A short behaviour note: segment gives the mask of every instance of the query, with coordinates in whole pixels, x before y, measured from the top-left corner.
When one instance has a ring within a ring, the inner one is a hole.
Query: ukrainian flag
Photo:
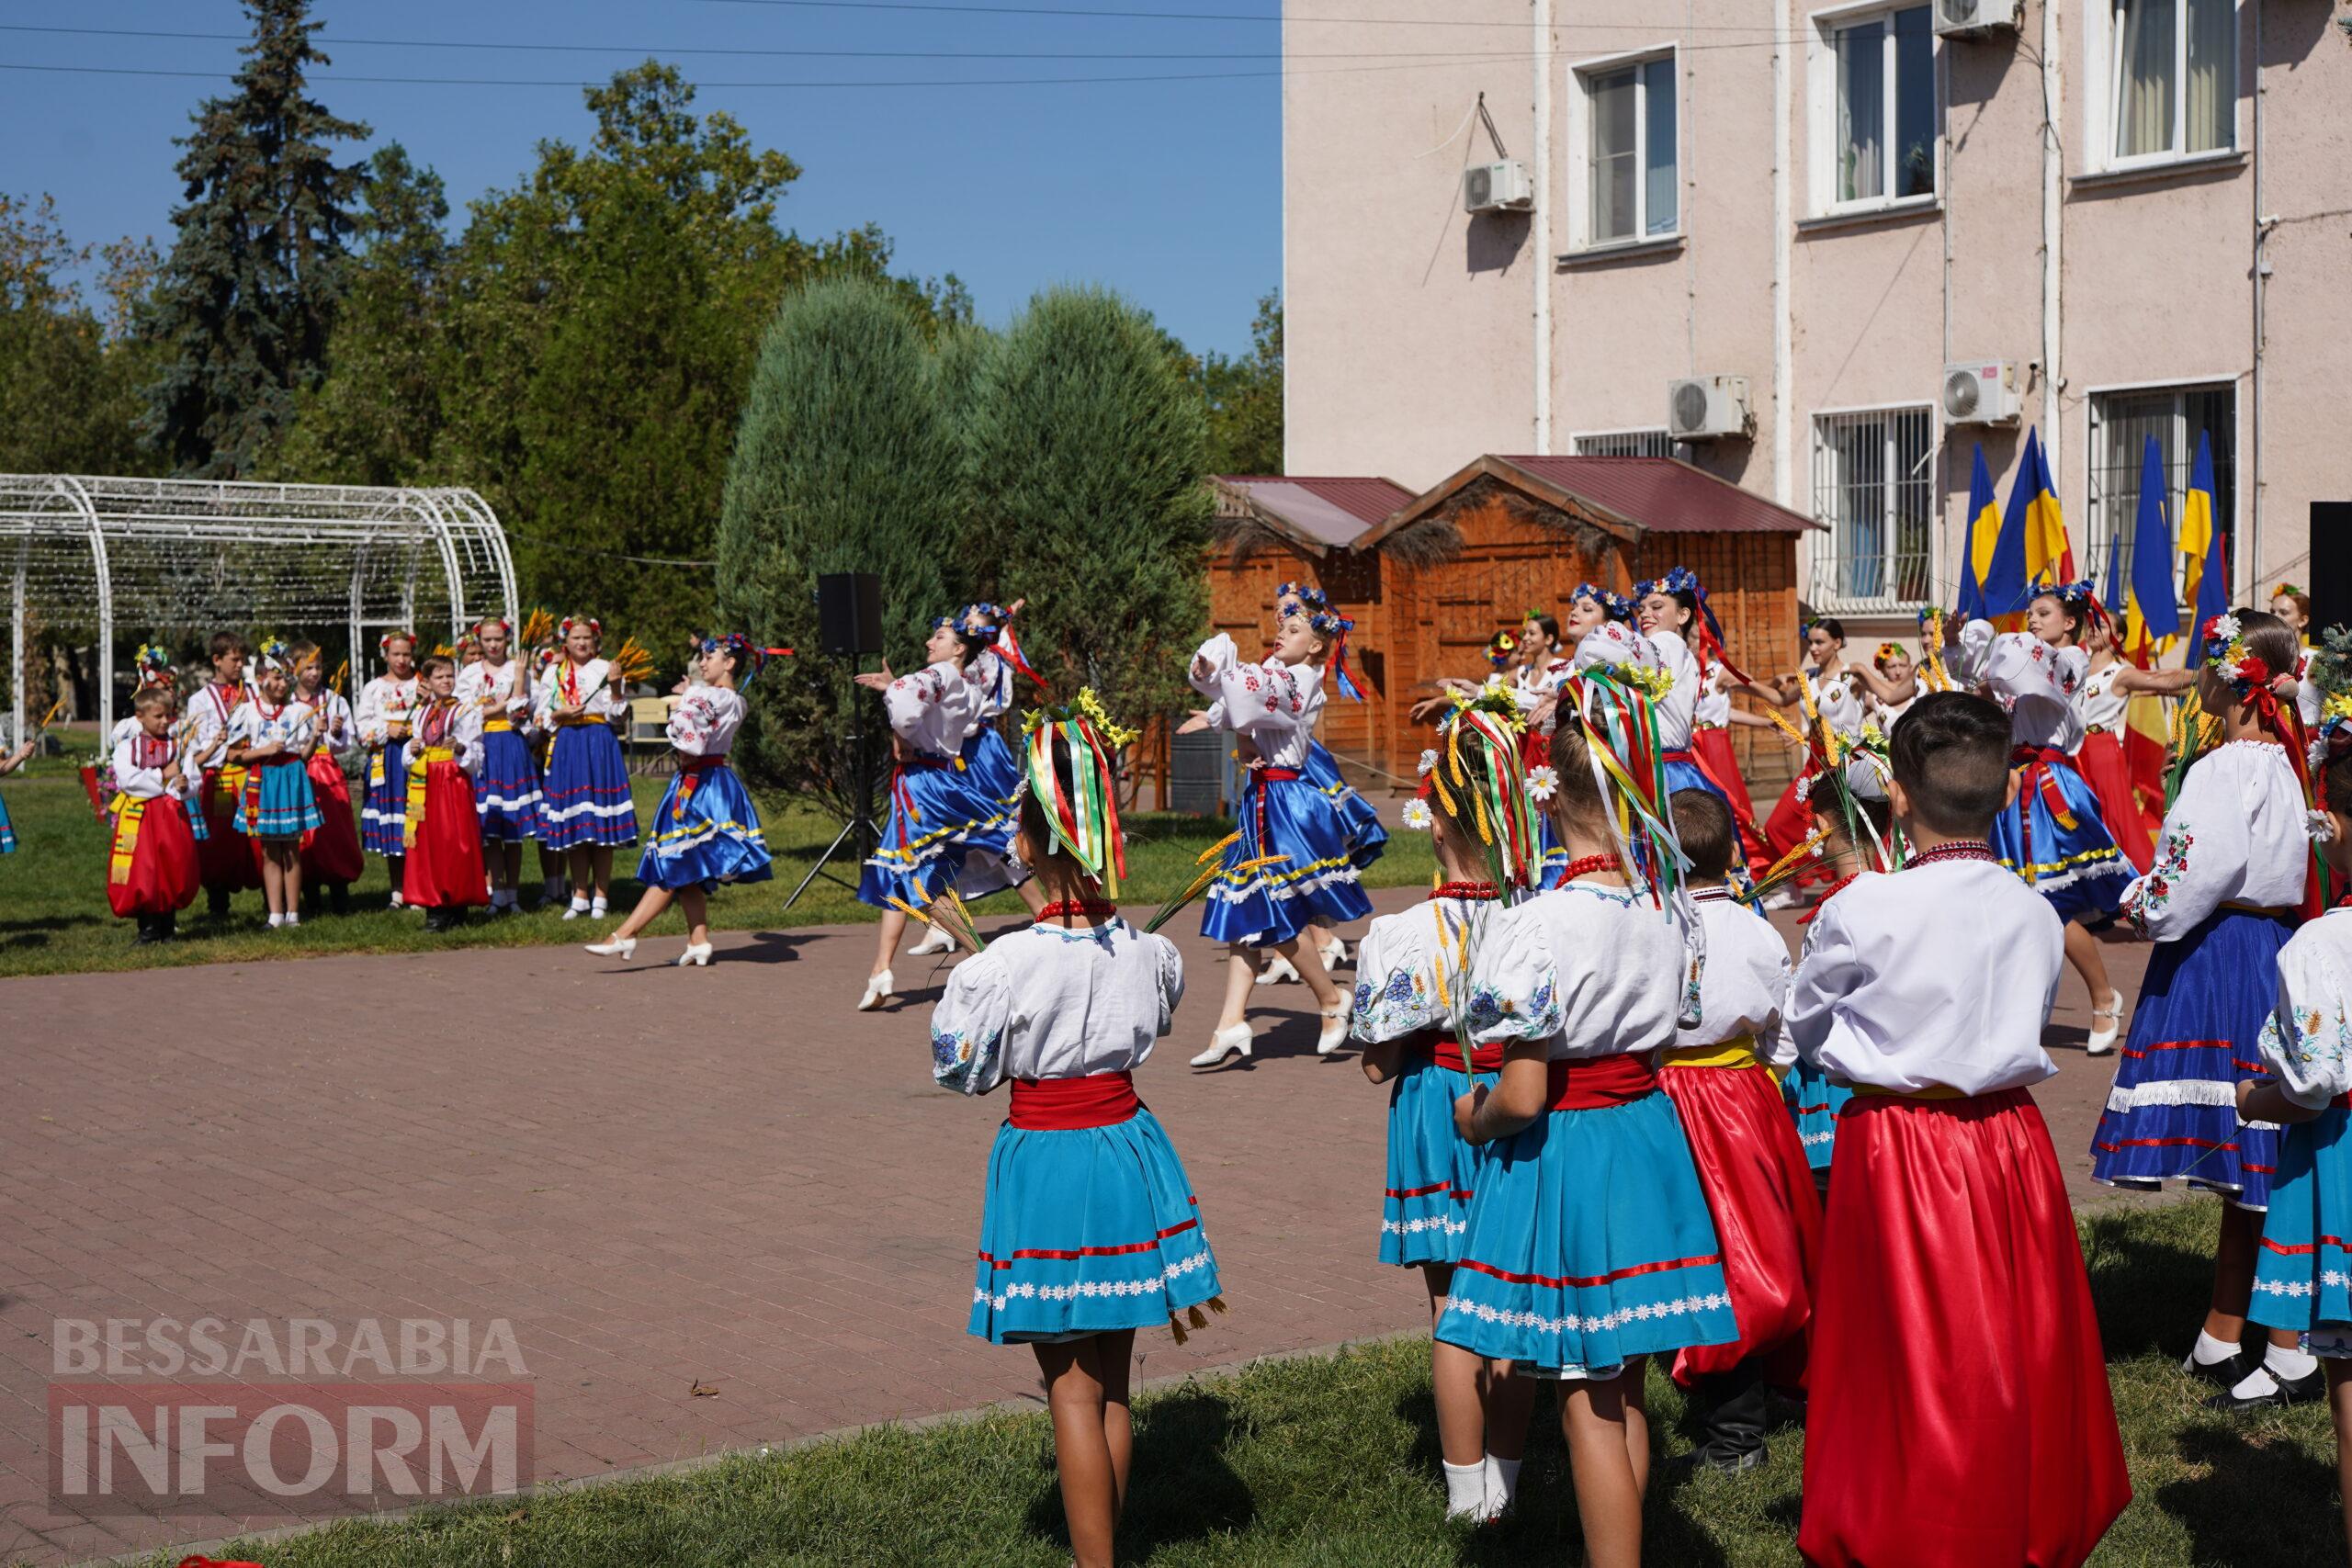
[[[2215,501],[2215,485],[2209,434],[2200,433],[2189,485],[2183,506],[2178,544],[2179,553],[2188,558],[2183,580],[2183,596],[2194,602],[2194,630],[2199,636],[2207,620],[2228,610],[2229,592],[2228,573]]]
[[[2035,589],[2075,581],[2075,566],[2070,541],[2064,522],[2055,483],[2035,430],[2030,428],[2018,474],[2013,484],[2007,521],[2019,527],[2023,536],[2025,578]]]
[[[1984,586],[1991,570],[2001,525],[1994,490],[1981,445],[1975,447],[1963,554],[1958,611],[1962,619],[1990,619],[1993,613]]]
[[[2129,623],[2122,651],[2134,665],[2144,668],[2167,649],[2179,631],[2178,609],[2172,572],[2171,536],[2164,515],[2166,483],[2159,444],[2153,435],[2146,437],[2132,547],[2133,566],[2124,602]]]

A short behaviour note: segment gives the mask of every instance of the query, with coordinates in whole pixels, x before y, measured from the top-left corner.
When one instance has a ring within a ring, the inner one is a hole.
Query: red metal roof
[[[1343,549],[1410,501],[1413,493],[1393,480],[1375,477],[1217,476],[1218,483],[1246,494],[1252,508],[1318,545]]]
[[[1801,533],[1821,526],[1816,521],[1677,459],[1656,457],[1551,456],[1505,456],[1499,460],[1651,531],[1683,533],[1732,532]]]

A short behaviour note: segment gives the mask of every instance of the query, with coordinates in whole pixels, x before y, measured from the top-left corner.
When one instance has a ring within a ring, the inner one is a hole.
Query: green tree
[[[875,694],[850,686],[848,668],[818,657],[814,577],[823,572],[871,571],[881,577],[886,644],[899,669],[914,667],[931,618],[949,608],[940,517],[956,490],[959,452],[943,405],[942,384],[915,311],[887,284],[846,276],[815,283],[787,297],[761,344],[727,476],[717,540],[719,608],[725,622],[801,650],[801,658],[754,688],[759,730],[752,760],[762,773],[814,788],[844,816],[855,807],[854,756],[842,739],[856,716],[877,739],[884,728]]]
[[[1278,474],[1283,471],[1283,306],[1277,291],[1261,298],[1252,327],[1252,350],[1237,359],[1212,352],[1202,363],[1201,380],[1207,405],[1208,472],[1223,474]]]
[[[983,365],[965,439],[976,539],[983,550],[978,584],[999,601],[1025,596],[1023,649],[1059,695],[1091,684],[1122,723],[1173,709],[1182,694],[1183,663],[1205,627],[1206,589],[1202,565],[1211,512],[1204,474],[1204,408],[1164,349],[1163,335],[1146,313],[1107,291],[1063,288],[1036,296]]]
[[[368,136],[368,127],[333,116],[306,90],[305,69],[329,62],[311,39],[321,24],[307,20],[308,0],[245,0],[254,34],[231,96],[208,99],[196,112],[178,167],[187,203],[173,214],[178,234],[142,326],[164,352],[159,375],[148,392],[143,434],[178,472],[220,478],[250,473],[290,418],[296,395],[322,374],[362,164],[335,163],[327,143]]]
[[[90,262],[88,247],[74,247],[57,220],[51,198],[35,204],[0,193],[0,472],[141,473],[150,472],[153,462],[138,446],[135,431],[142,362],[139,348],[88,306],[64,275]],[[138,248],[129,243],[107,247],[107,286],[130,287],[124,262],[136,260]]]

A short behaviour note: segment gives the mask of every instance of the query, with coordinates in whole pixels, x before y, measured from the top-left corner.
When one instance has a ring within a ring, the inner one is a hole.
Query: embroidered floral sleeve
[[[2258,1041],[2259,1054],[2288,1098],[2309,1109],[2320,1109],[2352,1088],[2352,993],[2348,993],[2340,969],[2326,958],[2322,943],[2326,938],[2344,936],[2352,920],[2332,915],[2309,927],[2279,954],[2278,1001]]]
[[[967,960],[951,972],[944,993],[933,1012],[931,1023],[933,1080],[940,1086],[969,1096],[987,1094],[1003,1081],[1005,1075],[1005,1037],[1011,1016],[1011,987],[1001,961],[991,962],[992,954],[981,953]]]
[[[2225,902],[2236,897],[2244,884],[2250,848],[2238,761],[2226,749],[2205,757],[2192,766],[2159,834],[2156,857],[2148,872],[2125,889],[2121,908],[2140,934],[2159,942],[2181,939]]]
[[[1365,1043],[1378,1043],[1447,1023],[1446,997],[1434,976],[1430,938],[1436,937],[1436,922],[1446,919],[1441,905],[1433,904],[1374,919],[1359,948],[1351,1034]]]
[[[1532,906],[1522,906],[1496,919],[1474,959],[1465,1014],[1473,1043],[1482,1044],[1547,1039],[1561,1032],[1565,1020],[1558,991],[1556,966],[1541,924],[1531,913]]]

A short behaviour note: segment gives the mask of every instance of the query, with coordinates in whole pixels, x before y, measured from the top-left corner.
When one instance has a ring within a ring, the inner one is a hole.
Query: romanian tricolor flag
[[[2025,578],[2034,589],[2075,581],[2075,562],[2063,518],[2056,486],[2036,431],[2030,428],[2018,472],[2011,490],[2005,527],[2015,526],[2022,536]]]
[[[2182,511],[2177,549],[2187,559],[2183,574],[2183,597],[2193,601],[2195,635],[2199,635],[2209,618],[2227,612],[2229,602],[2229,583],[2223,537],[2215,502],[2215,484],[2209,434],[2200,433],[2190,480]]]
[[[2179,631],[2178,609],[2172,570],[2172,537],[2165,517],[2166,481],[2158,441],[2151,434],[2144,443],[2143,471],[2132,544],[2132,570],[2123,603],[2129,618],[2121,652],[2137,667],[2148,668],[2154,657],[2167,650]]]

